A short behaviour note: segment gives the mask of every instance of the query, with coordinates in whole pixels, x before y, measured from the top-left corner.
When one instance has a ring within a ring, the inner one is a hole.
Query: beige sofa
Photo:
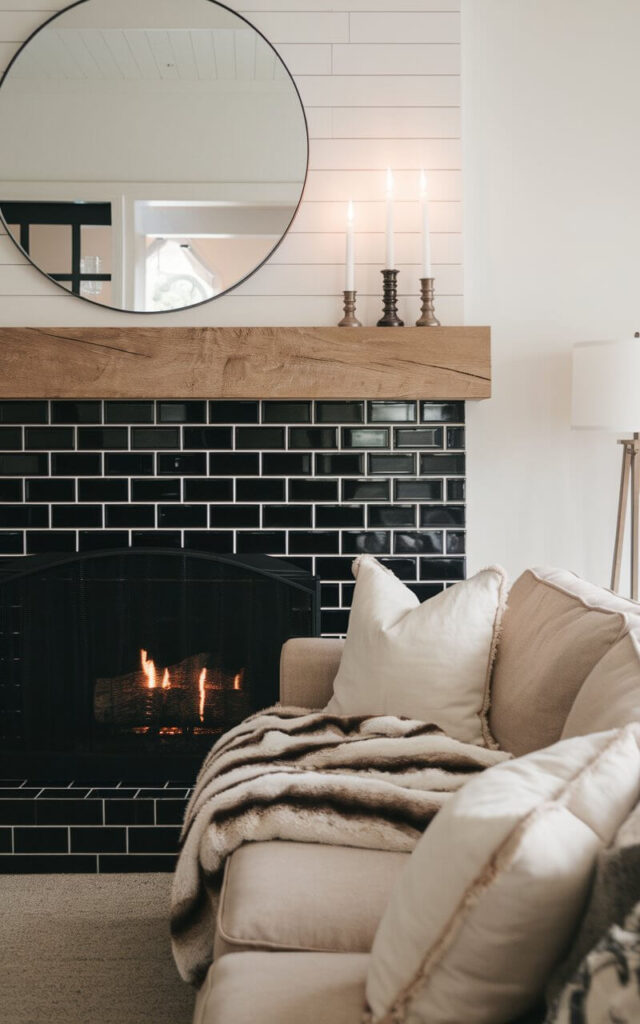
[[[393,884],[410,854],[290,842],[256,842],[239,848],[227,862],[218,911],[213,964],[197,998],[194,1024],[357,1024],[362,1018],[369,952]],[[628,641],[640,623],[640,606],[556,570],[536,570],[522,576],[512,590],[492,679],[491,728],[502,747],[518,756],[560,740],[569,718],[580,722],[581,731],[592,732],[640,719],[640,687],[621,683],[621,660],[632,676],[637,648]],[[283,646],[281,666],[281,703],[319,709],[329,701],[344,642],[336,639],[295,639]],[[606,693],[608,670],[598,668],[614,650],[615,696],[620,703],[620,721]],[[587,695],[576,715],[574,709],[583,686]]]

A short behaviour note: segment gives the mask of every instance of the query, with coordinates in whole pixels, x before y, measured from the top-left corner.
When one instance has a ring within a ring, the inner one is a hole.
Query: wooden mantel
[[[491,397],[489,327],[382,328],[293,327],[157,328],[0,328],[0,398],[341,398],[399,398],[480,399]]]

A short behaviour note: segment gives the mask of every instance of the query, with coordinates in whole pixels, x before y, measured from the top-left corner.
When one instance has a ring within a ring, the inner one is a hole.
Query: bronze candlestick
[[[339,327],[361,327],[362,325],[355,315],[356,301],[356,290],[344,290],[343,295],[344,316],[338,324]]]
[[[383,278],[383,315],[376,325],[380,327],[399,327],[404,326],[404,322],[398,317],[397,310],[397,280],[398,270],[394,269],[386,269],[381,271]]]
[[[416,326],[440,326],[440,321],[435,317],[434,304],[434,277],[425,277],[420,279],[421,287],[421,316],[416,322]]]

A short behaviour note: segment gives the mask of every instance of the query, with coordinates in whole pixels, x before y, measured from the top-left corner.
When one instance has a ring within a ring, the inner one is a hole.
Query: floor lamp
[[[627,511],[630,493],[631,517],[630,539],[631,543],[631,598],[638,600],[640,554],[639,543],[640,501],[640,332],[632,338],[611,342],[589,342],[576,344],[573,350],[572,427],[601,429],[619,433],[631,433],[632,437],[619,440],[622,450],[622,464],[611,581],[611,588],[616,592],[619,587]]]

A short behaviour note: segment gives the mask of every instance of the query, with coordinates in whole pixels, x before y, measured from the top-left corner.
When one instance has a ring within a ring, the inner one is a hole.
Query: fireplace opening
[[[0,582],[0,766],[5,774],[111,779],[135,775],[139,779],[183,777],[195,770],[219,735],[253,711],[277,702],[279,653],[286,638],[319,633],[319,584],[317,578],[286,562],[266,556],[233,556],[169,549],[127,549],[65,556],[37,556],[12,562]]]

